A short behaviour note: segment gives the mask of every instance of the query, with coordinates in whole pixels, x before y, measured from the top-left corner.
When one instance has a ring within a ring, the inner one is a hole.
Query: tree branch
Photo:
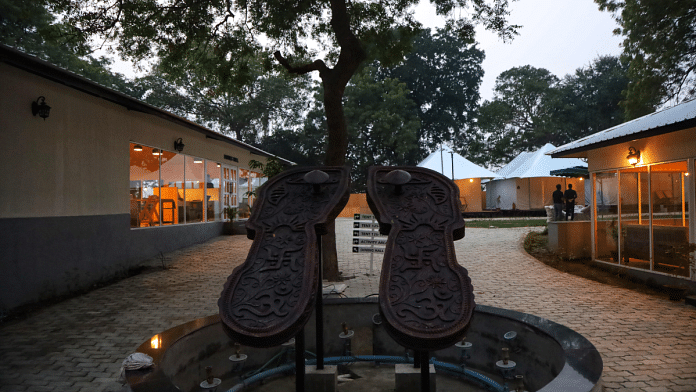
[[[274,56],[279,63],[291,73],[298,74],[300,75],[315,71],[319,71],[321,74],[326,72],[330,70],[322,60],[315,60],[314,62],[296,67],[294,67],[281,55],[280,51],[275,51]]]

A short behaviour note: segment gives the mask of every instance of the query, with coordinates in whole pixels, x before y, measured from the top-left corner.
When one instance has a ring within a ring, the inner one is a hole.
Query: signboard
[[[386,245],[387,241],[387,239],[383,237],[379,238],[353,238],[353,245]]]
[[[374,222],[369,222],[355,221],[353,224],[353,228],[372,228],[377,229],[379,228],[379,224],[373,221]]]
[[[353,246],[352,248],[352,252],[355,253],[382,253],[386,252],[384,247],[364,246]]]
[[[370,214],[354,214],[354,220],[374,220],[374,215]]]

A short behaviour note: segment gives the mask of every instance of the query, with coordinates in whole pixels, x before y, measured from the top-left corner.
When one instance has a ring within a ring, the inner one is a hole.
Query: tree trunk
[[[275,52],[274,56],[289,72],[299,74],[318,71],[324,87],[324,103],[328,130],[328,140],[326,153],[325,165],[332,166],[341,166],[345,165],[348,143],[347,127],[342,105],[342,100],[345,88],[349,81],[360,65],[367,58],[360,42],[350,29],[350,18],[348,14],[345,0],[330,0],[331,11],[332,15],[331,25],[338,43],[341,48],[338,60],[334,68],[330,68],[321,60],[295,67],[291,65],[279,52]],[[335,224],[331,224],[328,228],[329,233],[322,237],[324,279],[336,282],[339,278],[339,274],[336,247]]]

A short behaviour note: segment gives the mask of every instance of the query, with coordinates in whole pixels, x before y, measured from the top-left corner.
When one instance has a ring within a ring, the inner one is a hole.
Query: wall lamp
[[[49,115],[51,107],[46,104],[44,96],[39,96],[35,102],[32,102],[32,113],[35,117],[38,113],[38,115],[45,120]]]
[[[631,146],[630,148],[629,146],[629,153],[626,158],[630,165],[635,166],[639,163],[640,159],[640,151],[635,148]]]
[[[174,149],[179,152],[182,152],[185,146],[182,140],[182,138],[179,138],[174,141]]]
[[[139,151],[137,152],[143,151],[143,149],[141,145],[135,145],[133,148],[134,151]]]
[[[162,154],[161,153],[159,149],[155,148],[153,148],[152,153],[154,156],[158,156]]]

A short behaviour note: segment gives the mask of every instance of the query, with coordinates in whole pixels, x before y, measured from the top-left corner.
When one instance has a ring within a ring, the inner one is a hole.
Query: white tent
[[[438,172],[449,178],[453,179],[460,191],[460,201],[464,212],[478,212],[482,210],[485,203],[484,197],[481,187],[481,179],[499,178],[497,174],[473,163],[447,147],[443,147],[432,153],[421,162],[418,166],[430,169]]]
[[[578,200],[585,200],[585,181],[581,178],[568,178],[551,176],[549,171],[579,166],[588,166],[581,159],[557,159],[545,154],[556,148],[551,144],[547,144],[534,152],[524,152],[520,154],[507,165],[497,172],[500,178],[491,180],[486,186],[486,205],[488,209],[542,209],[547,205],[552,205],[552,194],[557,184],[561,185],[563,190],[567,189],[567,184],[572,184],[578,195]]]
[[[479,166],[473,163],[454,151],[444,146],[431,154],[418,164],[418,166],[430,169],[438,172],[454,180],[477,178],[499,178],[498,174]]]

